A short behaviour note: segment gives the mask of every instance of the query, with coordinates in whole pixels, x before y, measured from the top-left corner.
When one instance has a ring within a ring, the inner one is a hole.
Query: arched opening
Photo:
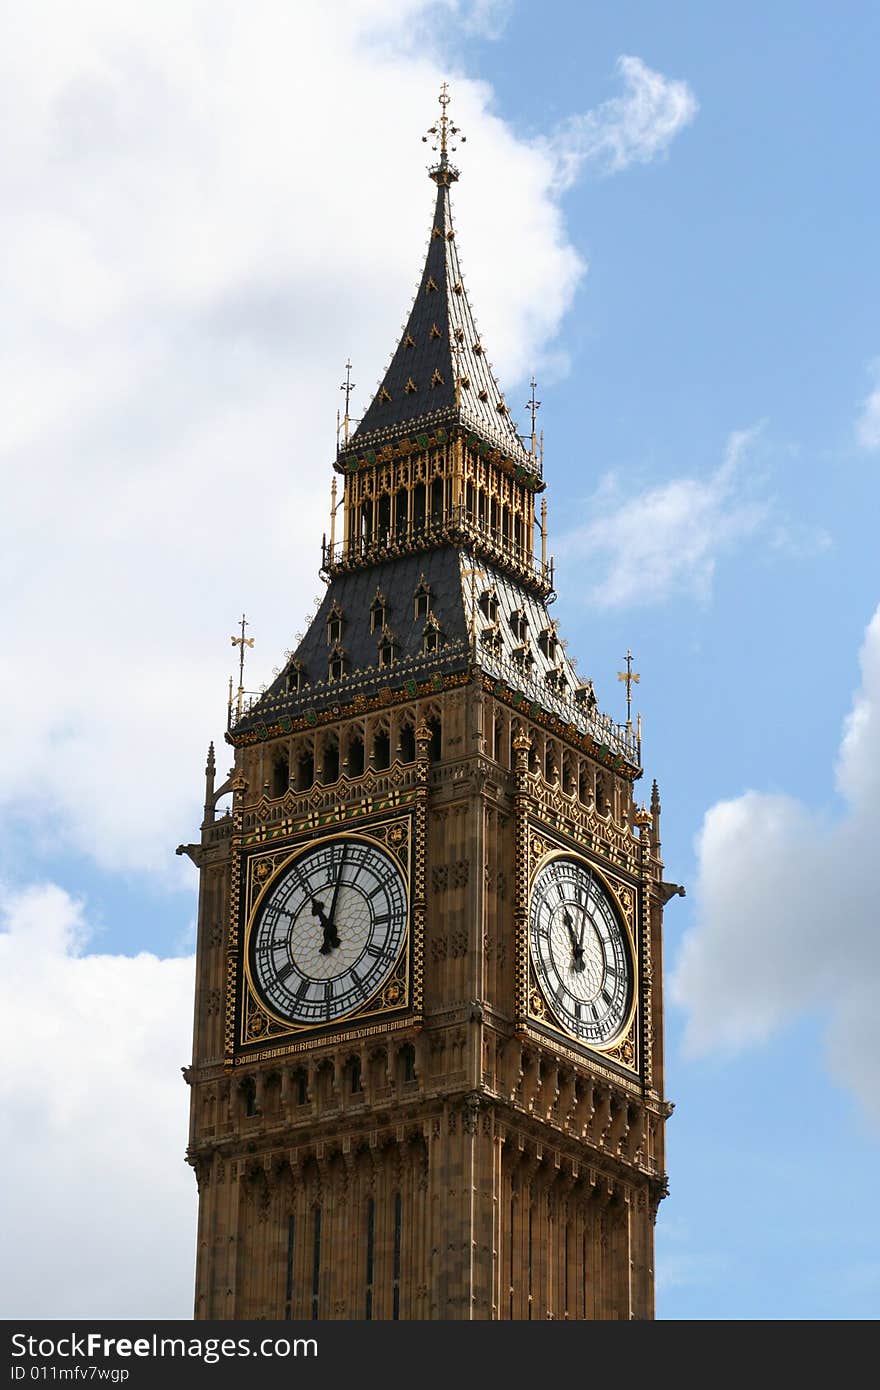
[[[365,759],[363,738],[359,735],[355,735],[350,741],[348,747],[348,776],[355,777],[362,775],[364,771]]]
[[[387,543],[390,536],[391,518],[391,499],[389,493],[382,493],[378,499],[377,510],[377,538],[380,544]]]
[[[268,1116],[276,1116],[280,1115],[281,1083],[280,1074],[272,1073],[266,1079],[263,1097],[263,1113]]]
[[[373,504],[371,499],[368,499],[363,502],[361,507],[360,530],[360,537],[362,545],[366,545],[370,543],[372,539],[373,525]]]
[[[591,798],[591,790],[590,779],[587,764],[582,762],[579,767],[578,780],[578,796],[581,803],[587,805]]]
[[[246,1117],[251,1117],[255,1116],[257,1112],[256,1099],[256,1083],[253,1077],[246,1077],[241,1084],[241,1092],[244,1109],[244,1113]]]
[[[416,532],[420,531],[424,529],[426,516],[426,489],[424,483],[417,483],[413,491],[413,527]]]
[[[398,1056],[399,1077],[402,1084],[409,1084],[416,1081],[415,1050],[411,1044],[406,1044],[401,1047]]]
[[[405,488],[400,488],[396,495],[396,533],[399,539],[404,539],[407,534],[408,512],[408,494]]]
[[[390,739],[387,732],[377,732],[374,738],[374,746],[373,751],[374,765],[378,770],[387,769],[390,765]]]
[[[565,754],[563,758],[562,775],[562,787],[563,793],[567,796],[573,796],[575,788],[575,781],[572,764],[572,759],[569,754]]]
[[[433,480],[431,487],[431,519],[432,525],[438,525],[442,522],[444,506],[444,481],[440,476]]]
[[[314,781],[314,759],[312,753],[303,751],[300,755],[297,762],[296,777],[296,790],[301,791],[309,789]]]
[[[276,798],[283,796],[288,789],[290,780],[289,769],[289,761],[286,754],[277,754],[273,762],[272,773],[272,795]]]
[[[340,764],[338,744],[334,738],[326,744],[323,753],[323,782],[329,784],[335,782],[339,776]]]
[[[400,731],[400,754],[401,760],[405,763],[409,763],[414,761],[416,756],[415,735],[412,725],[404,725]]]
[[[384,596],[378,591],[370,607],[370,630],[371,634],[381,632],[386,622],[386,605]]]

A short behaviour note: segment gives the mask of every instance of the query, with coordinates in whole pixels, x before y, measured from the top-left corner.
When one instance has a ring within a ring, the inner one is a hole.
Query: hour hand
[[[567,911],[563,911],[563,920],[568,930],[572,948],[572,965],[574,969],[579,971],[584,969],[583,952],[583,948],[579,941],[574,929],[574,925],[571,916]]]
[[[323,937],[322,944],[319,949],[320,953],[326,955],[330,953],[332,949],[341,945],[340,939],[331,918],[326,915],[324,904],[315,898],[312,898],[311,908],[313,915],[317,916],[323,929]]]

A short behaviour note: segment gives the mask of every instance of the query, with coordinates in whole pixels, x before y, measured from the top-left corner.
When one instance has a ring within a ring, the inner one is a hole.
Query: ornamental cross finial
[[[640,683],[640,674],[632,671],[632,655],[629,649],[627,649],[626,658],[626,672],[618,672],[618,681],[626,682],[627,714],[627,725],[631,727],[631,691],[632,685]]]
[[[439,101],[441,109],[441,116],[422,138],[424,144],[432,137],[432,149],[440,155],[439,164],[429,171],[431,176],[436,182],[447,185],[458,178],[458,171],[449,162],[448,153],[456,150],[455,138],[459,137],[462,144],[467,139],[447,115],[447,108],[451,100],[447,82],[443,81]]]
[[[347,445],[349,441],[350,415],[350,400],[352,391],[355,389],[355,384],[351,380],[352,363],[349,358],[345,363],[346,374],[346,378],[339,388],[345,393],[345,408],[343,420],[343,432],[344,444]]]
[[[245,635],[245,628],[249,625],[243,612],[241,620],[241,636],[231,636],[232,645],[240,647],[240,664],[239,683],[237,695],[237,717],[239,721],[242,717],[244,689],[243,684],[243,677],[245,653],[245,647],[253,648],[255,639]]]

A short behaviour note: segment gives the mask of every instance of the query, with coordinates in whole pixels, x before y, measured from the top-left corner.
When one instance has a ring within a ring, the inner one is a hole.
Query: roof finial
[[[537,400],[535,395],[537,384],[534,374],[530,380],[531,392],[530,400],[526,404],[526,408],[530,411],[531,423],[531,454],[534,459],[537,455],[536,418],[537,413],[542,403]]]
[[[241,719],[243,711],[243,699],[244,695],[243,676],[245,653],[245,647],[253,648],[255,639],[245,635],[245,629],[249,624],[244,613],[241,620],[241,637],[231,636],[232,645],[240,647],[240,662],[239,683],[237,695],[237,720]],[[231,707],[231,685],[230,687],[230,709]]]
[[[438,185],[447,186],[459,178],[459,170],[449,162],[448,155],[450,150],[454,152],[457,147],[453,140],[460,136],[461,143],[465,142],[466,136],[462,135],[459,127],[453,124],[447,114],[447,107],[451,100],[448,89],[448,84],[444,81],[441,86],[439,101],[441,108],[441,115],[439,121],[430,127],[426,135],[421,138],[427,144],[429,136],[433,137],[432,150],[439,152],[440,158],[438,164],[429,170],[430,176]]]
[[[348,445],[351,418],[350,413],[350,398],[356,384],[351,381],[352,362],[348,358],[345,365],[346,373],[346,380],[341,384],[340,389],[345,395],[345,410],[342,423],[344,444]],[[339,432],[337,428],[337,446]]]
[[[631,695],[632,685],[640,683],[640,674],[632,671],[632,655],[628,647],[625,659],[626,663],[626,672],[618,672],[618,681],[626,683],[627,715],[627,727],[631,729]]]

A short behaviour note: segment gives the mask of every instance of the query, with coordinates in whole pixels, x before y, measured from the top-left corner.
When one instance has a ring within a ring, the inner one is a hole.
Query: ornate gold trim
[[[303,1046],[327,1045],[331,1037],[353,1037],[358,1030],[352,1026],[370,1018],[384,1017],[383,1027],[408,1026],[420,1022],[423,992],[424,906],[416,897],[420,878],[424,889],[424,845],[418,854],[418,805],[403,815],[381,818],[355,830],[343,825],[328,826],[323,833],[297,841],[252,848],[245,856],[237,847],[233,857],[233,892],[230,896],[231,912],[234,904],[235,922],[231,926],[228,959],[226,1062],[238,1065],[241,1058],[254,1059],[253,1043],[279,1043],[270,1055]],[[249,946],[252,930],[266,893],[293,862],[313,848],[341,838],[356,839],[379,848],[397,863],[404,881],[407,909],[407,928],[401,948],[389,974],[363,1006],[326,1025],[297,1025],[275,1013],[260,996],[251,977]],[[238,994],[239,963],[241,981],[240,1000]],[[420,857],[422,864],[420,877],[416,868]]]
[[[529,822],[526,834],[527,875],[525,929],[528,970],[526,993],[526,1017],[569,1038],[586,1052],[606,1056],[637,1072],[640,1063],[636,1025],[642,991],[642,968],[636,941],[636,925],[639,896],[637,888],[614,877],[607,867],[581,848],[573,849],[548,835],[545,826]],[[531,899],[535,880],[544,867],[557,858],[579,859],[595,872],[606,891],[623,927],[631,966],[630,999],[625,1021],[613,1037],[602,1043],[586,1042],[568,1029],[555,1013],[543,990],[533,965],[530,940]],[[542,1012],[533,1007],[533,998],[536,992],[543,1006]],[[631,1052],[629,1059],[623,1055]]]

